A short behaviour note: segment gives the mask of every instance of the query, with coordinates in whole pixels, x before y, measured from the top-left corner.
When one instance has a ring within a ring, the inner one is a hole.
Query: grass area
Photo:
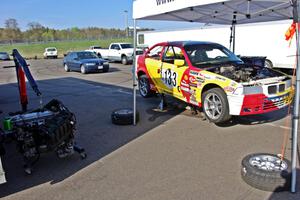
[[[16,49],[20,52],[23,57],[30,58],[34,58],[35,56],[38,58],[43,58],[43,53],[45,48],[50,47],[56,47],[58,50],[58,56],[63,58],[63,54],[68,52],[71,51],[83,50],[88,49],[90,45],[91,46],[95,45],[100,46],[104,48],[108,48],[109,44],[115,42],[132,42],[132,38],[125,38],[123,39],[110,39],[104,40],[82,41],[77,41],[57,42],[53,42],[38,44],[20,44],[6,45],[0,46],[0,52],[7,52],[11,55],[12,49]]]

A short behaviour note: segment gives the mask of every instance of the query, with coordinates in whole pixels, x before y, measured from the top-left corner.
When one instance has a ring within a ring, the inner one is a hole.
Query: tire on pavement
[[[203,111],[205,115],[208,120],[214,123],[221,123],[226,122],[232,117],[229,113],[229,107],[227,97],[223,89],[216,87],[217,88],[213,88],[206,91],[202,94],[202,101]]]
[[[70,70],[67,64],[65,62],[64,67],[64,69],[66,72],[70,72]]]
[[[120,125],[132,125],[133,123],[133,110],[130,108],[124,108],[122,109],[118,109],[113,111],[111,115],[111,119],[113,124]],[[140,121],[139,120],[139,113],[140,112],[136,111],[136,122]]]
[[[121,59],[121,61],[123,65],[127,65],[128,64],[128,60],[127,56],[123,55]]]
[[[82,74],[86,74],[87,72],[86,73],[86,69],[83,64],[82,66],[81,64],[80,69],[80,70]]]
[[[288,190],[290,186],[291,172],[291,162],[286,159],[281,160],[277,155],[264,153],[258,153],[254,154],[250,154],[243,158],[241,165],[241,174],[242,178],[246,183],[255,188],[265,191],[270,191],[277,192],[284,191]],[[276,162],[277,169],[271,169],[273,160],[275,164]],[[272,162],[268,163],[271,160]]]
[[[273,64],[271,60],[266,59],[265,62],[265,67],[268,68],[272,69],[273,68]]]
[[[151,89],[148,77],[144,74],[140,76],[139,76],[138,80],[139,92],[142,97],[147,98],[153,96],[153,91]]]

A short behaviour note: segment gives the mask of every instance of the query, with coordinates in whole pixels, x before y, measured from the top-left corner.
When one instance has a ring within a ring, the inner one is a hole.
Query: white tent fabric
[[[292,19],[293,15],[291,4],[289,0],[227,0],[223,1],[217,0],[135,0],[133,3],[133,19],[154,20],[180,21],[220,24],[232,24],[234,14],[235,15],[237,24],[251,23]]]

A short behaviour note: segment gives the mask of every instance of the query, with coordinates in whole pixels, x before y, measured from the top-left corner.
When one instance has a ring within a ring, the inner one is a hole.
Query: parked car
[[[98,57],[95,53],[86,51],[82,51],[78,52],[71,52],[66,55],[63,61],[64,68],[66,72],[73,71],[78,71],[84,74],[91,72],[96,72],[100,71],[107,72],[109,71],[109,65],[108,61],[105,60]]]
[[[45,59],[51,58],[55,58],[55,60],[58,56],[58,53],[56,48],[54,47],[47,47],[49,48],[45,48],[45,50],[44,55],[43,53]]]
[[[6,52],[0,52],[0,60],[10,60],[10,57],[8,53]]]
[[[230,51],[220,44],[207,42],[184,41],[182,42],[167,42],[156,44],[141,56],[137,57],[137,74],[139,82],[139,90],[142,97],[149,97],[156,92],[170,95],[199,108],[202,107],[204,113],[207,119],[215,123],[219,123],[228,121],[232,115],[249,115],[265,113],[283,108],[291,103],[294,95],[291,78],[284,74],[265,67],[251,64],[246,64]]]
[[[88,50],[85,51],[90,51],[96,53],[98,56],[99,57],[112,61],[120,61],[123,63],[122,64],[126,65],[132,62],[133,60],[133,55],[134,49],[132,44],[128,43],[111,43],[109,47],[109,49],[105,49],[99,48],[98,46],[94,46],[90,47]],[[136,52],[137,55],[143,54],[143,50],[139,49],[137,49]]]

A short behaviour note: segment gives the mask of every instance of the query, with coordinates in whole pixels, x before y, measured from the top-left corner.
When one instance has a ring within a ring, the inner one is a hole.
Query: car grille
[[[281,84],[279,85],[274,85],[268,86],[268,94],[276,94],[278,92],[284,92],[285,90],[285,84]]]
[[[280,108],[288,104],[289,102],[289,92],[288,94],[281,96],[279,96],[271,98],[265,98],[264,101],[263,106],[263,110],[267,110],[276,108]]]

